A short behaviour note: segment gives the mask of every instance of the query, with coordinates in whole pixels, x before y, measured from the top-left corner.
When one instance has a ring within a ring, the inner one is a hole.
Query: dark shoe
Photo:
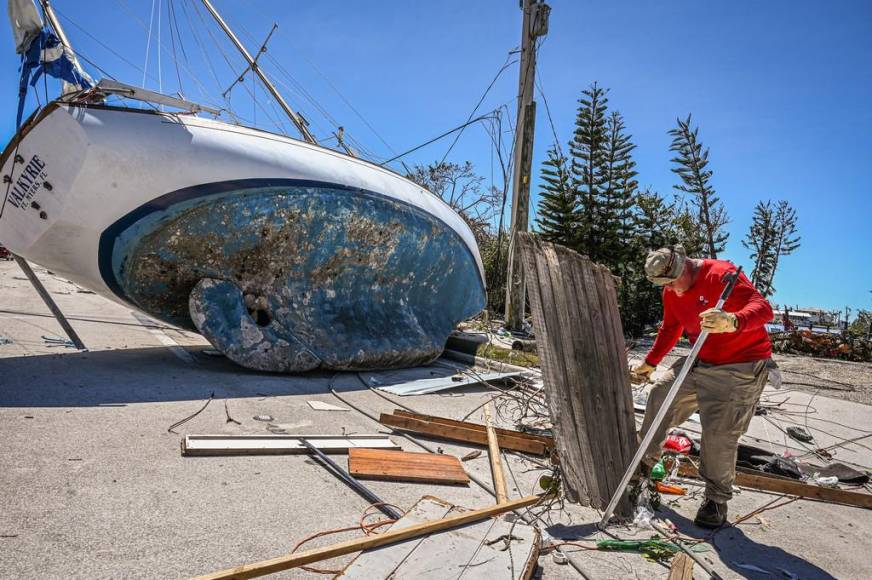
[[[695,524],[701,527],[711,529],[715,529],[720,527],[726,523],[727,507],[727,503],[719,503],[712,500],[706,499],[698,511],[694,521]]]

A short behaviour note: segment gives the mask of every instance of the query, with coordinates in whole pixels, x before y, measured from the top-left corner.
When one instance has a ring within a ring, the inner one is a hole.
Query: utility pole
[[[512,206],[511,223],[510,227],[505,315],[505,327],[510,330],[520,330],[524,321],[526,290],[521,258],[516,245],[517,233],[528,231],[530,192],[536,104],[533,100],[536,58],[536,38],[547,35],[550,6],[542,0],[520,0],[523,16],[517,120],[515,130]]]

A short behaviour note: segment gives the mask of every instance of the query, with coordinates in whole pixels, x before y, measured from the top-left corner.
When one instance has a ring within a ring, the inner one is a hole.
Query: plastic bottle
[[[663,480],[666,476],[666,470],[662,460],[659,460],[653,467],[651,471],[650,478],[654,482]]]

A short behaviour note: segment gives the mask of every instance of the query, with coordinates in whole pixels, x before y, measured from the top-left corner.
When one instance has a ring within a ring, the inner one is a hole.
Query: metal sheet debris
[[[427,394],[464,386],[468,386],[488,382],[497,382],[521,376],[522,372],[510,372],[506,373],[492,372],[485,373],[471,373],[457,374],[446,377],[420,379],[392,385],[382,385],[378,377],[370,377],[369,384],[380,390],[400,396]]]

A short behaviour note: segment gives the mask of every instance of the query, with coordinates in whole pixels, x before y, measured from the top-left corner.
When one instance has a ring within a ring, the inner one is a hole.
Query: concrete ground
[[[267,424],[253,417],[266,414],[290,433],[347,434],[385,432],[385,428],[358,412],[315,411],[306,403],[312,399],[345,406],[327,390],[331,381],[346,400],[375,415],[396,406],[367,389],[354,373],[287,376],[254,373],[202,352],[209,347],[199,336],[163,326],[36,269],[90,350],[82,353],[53,344],[61,330],[13,262],[0,262],[0,336],[12,341],[0,346],[0,578],[126,577],[161,578],[187,577],[285,554],[302,538],[324,530],[357,525],[367,502],[304,456],[184,458],[178,444],[184,433],[265,433]],[[872,567],[865,549],[872,530],[872,518],[867,510],[799,500],[716,534],[702,556],[725,578],[870,578]],[[872,429],[872,407],[794,391],[766,394],[786,412],[769,415],[777,425],[807,421],[821,446],[858,436],[858,429]],[[472,509],[493,503],[492,497],[478,486],[441,486],[385,482],[366,482],[383,499],[405,509],[429,494]],[[567,546],[590,578],[666,578],[669,569],[633,554],[602,553]],[[442,393],[393,399],[422,413],[461,418],[492,395],[490,391],[471,387]],[[570,505],[543,515],[545,531],[558,539],[587,541],[603,537],[594,527],[600,516],[594,510]],[[513,498],[530,494],[541,471],[534,462],[508,454],[509,490]],[[688,535],[703,535],[691,522],[699,498],[687,497],[665,505],[661,513]],[[872,465],[872,439],[832,449],[836,458],[862,465]],[[770,502],[776,496],[744,490],[730,504],[731,518]],[[546,555],[539,558],[541,578],[577,578],[578,572]],[[775,426],[756,417],[751,432],[781,450],[785,441]],[[490,483],[487,453],[463,464],[469,472]],[[427,444],[461,456],[476,448],[431,440]],[[319,538],[306,546],[319,546],[359,536],[357,532]],[[212,402],[198,415],[169,434],[168,427],[200,409],[213,393]],[[646,537],[651,534],[618,527],[612,531],[622,537]],[[459,563],[445,562],[446,578],[459,577]],[[318,576],[296,569],[279,575],[290,578]],[[421,450],[398,436],[393,439],[409,452]],[[324,563],[327,568],[341,568],[351,556]],[[798,455],[805,452],[796,442],[786,441]],[[697,566],[695,578],[707,577]],[[479,411],[470,420],[481,421]]]

